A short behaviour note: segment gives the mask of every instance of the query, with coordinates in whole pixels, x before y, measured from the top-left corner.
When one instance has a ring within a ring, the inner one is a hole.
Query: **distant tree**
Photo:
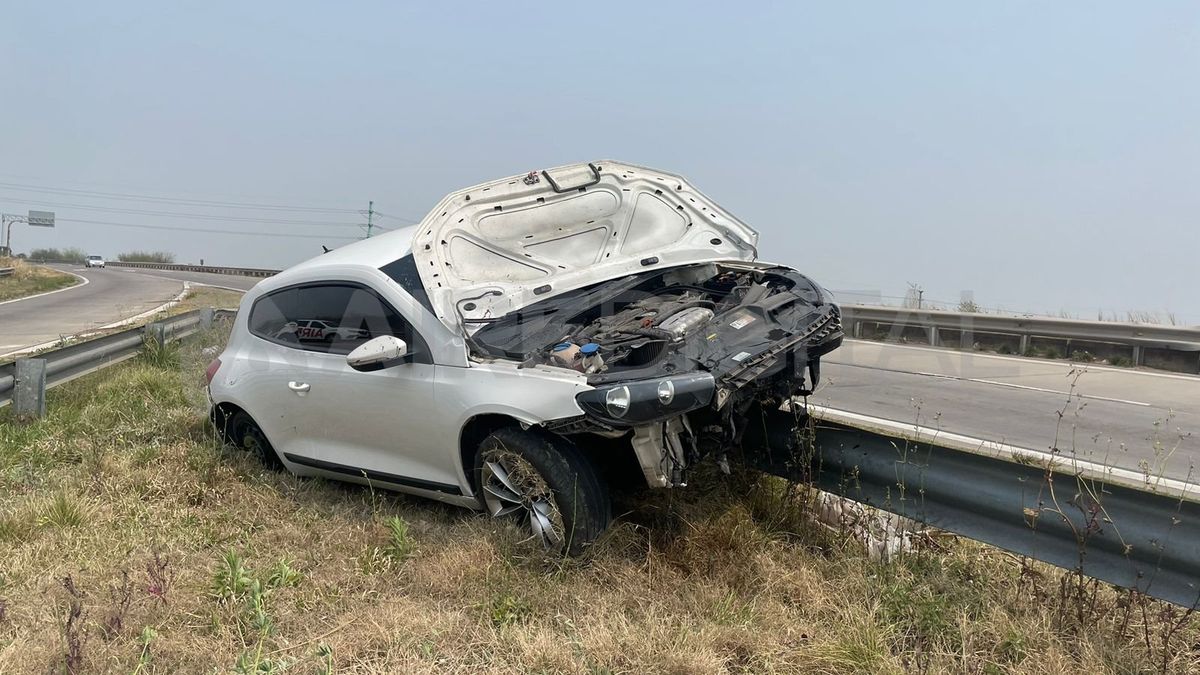
[[[117,259],[122,262],[132,262],[153,263],[166,264],[173,263],[175,259],[174,254],[168,252],[156,251],[155,252],[136,250],[119,254]]]
[[[28,259],[38,261],[50,261],[59,262],[82,263],[86,258],[86,254],[82,249],[76,248],[59,249],[57,248],[38,248],[30,251],[28,255]]]

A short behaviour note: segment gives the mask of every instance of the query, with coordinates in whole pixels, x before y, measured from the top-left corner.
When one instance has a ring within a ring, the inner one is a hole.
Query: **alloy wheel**
[[[564,539],[564,529],[563,520],[553,494],[546,482],[528,460],[514,453],[502,450],[487,453],[482,464],[482,490],[485,504],[493,517],[513,517],[526,524],[536,539],[548,550],[561,550]]]

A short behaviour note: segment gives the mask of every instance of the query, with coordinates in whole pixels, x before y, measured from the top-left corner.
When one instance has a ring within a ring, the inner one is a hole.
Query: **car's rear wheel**
[[[257,423],[245,411],[238,411],[228,418],[225,435],[230,444],[253,454],[267,467],[273,469],[280,468],[282,465],[276,452]]]
[[[484,439],[476,458],[476,474],[484,507],[493,517],[514,519],[518,525],[530,532],[532,539],[549,551],[577,555],[601,535],[611,520],[609,496],[601,479],[585,455],[565,439],[546,433],[509,427],[497,430]]]

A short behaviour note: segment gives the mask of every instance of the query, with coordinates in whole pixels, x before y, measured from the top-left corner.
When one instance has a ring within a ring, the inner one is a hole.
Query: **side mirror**
[[[360,345],[348,354],[346,358],[347,364],[356,370],[363,371],[369,371],[378,370],[386,367],[407,354],[407,346],[404,340],[390,335],[383,335],[374,338]]]

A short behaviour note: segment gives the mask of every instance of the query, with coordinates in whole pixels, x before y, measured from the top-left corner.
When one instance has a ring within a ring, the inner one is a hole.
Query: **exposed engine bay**
[[[482,356],[520,360],[525,366],[548,365],[582,371],[595,389],[576,397],[588,415],[555,428],[560,433],[596,433],[621,436],[633,430],[631,441],[651,486],[685,485],[684,469],[710,453],[722,462],[725,449],[739,444],[749,415],[777,411],[795,396],[810,394],[820,380],[820,357],[840,345],[843,337],[839,310],[828,292],[791,268],[747,263],[726,264],[706,263],[643,273],[608,281],[554,297],[487,322],[472,335],[472,347]]]
[[[551,364],[586,372],[591,385],[701,369],[737,388],[791,360],[784,395],[805,391],[805,367],[841,343],[840,312],[827,292],[796,271],[785,267],[725,266],[702,264],[626,277],[558,296],[490,321],[473,334],[472,342],[489,356],[516,359],[528,365]],[[815,385],[820,371],[809,373],[808,384]]]

